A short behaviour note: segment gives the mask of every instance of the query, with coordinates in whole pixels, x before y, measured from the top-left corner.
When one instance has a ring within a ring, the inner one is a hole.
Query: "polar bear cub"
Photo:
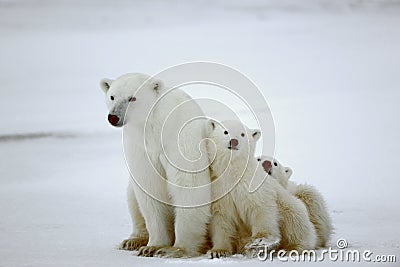
[[[211,119],[208,123],[209,131],[207,146],[211,165],[210,165],[212,184],[212,200],[218,199],[211,204],[212,216],[210,228],[213,247],[209,252],[211,258],[226,256],[236,252],[253,253],[260,246],[269,248],[280,247],[281,249],[301,251],[305,249],[314,249],[316,242],[316,235],[314,227],[309,220],[307,210],[303,203],[293,196],[274,179],[267,179],[255,192],[249,193],[249,185],[254,175],[261,177],[267,175],[254,157],[255,145],[261,134],[259,130],[251,130],[238,121],[224,121],[219,123]],[[237,230],[242,228],[248,229],[249,235],[248,241],[244,246],[244,251],[241,251],[241,245],[235,247],[234,240],[245,240]]]
[[[294,182],[289,180],[293,172],[289,167],[285,167],[277,160],[268,156],[262,156],[257,159],[261,164],[266,173],[267,173],[273,178],[277,180],[283,187],[288,189],[291,193],[299,199],[306,205],[310,219],[316,229],[317,237],[317,247],[325,247],[331,236],[333,231],[333,225],[327,209],[326,203],[321,193],[317,189],[310,185],[304,184],[299,185]]]

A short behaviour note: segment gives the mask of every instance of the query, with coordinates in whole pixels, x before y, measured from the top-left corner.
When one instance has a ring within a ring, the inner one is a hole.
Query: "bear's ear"
[[[217,122],[213,119],[209,119],[207,122],[207,127],[208,133],[213,132],[211,131],[215,130],[216,126],[217,126]]]
[[[259,141],[257,140],[259,139],[261,135],[261,131],[257,129],[253,129],[252,131],[251,129],[251,134],[255,141]]]
[[[163,86],[164,86],[162,81],[157,79],[156,79],[152,81],[152,87],[151,85],[152,89],[153,89],[158,92],[161,91],[159,90],[163,88]]]
[[[284,170],[285,174],[288,180],[290,178],[293,173],[292,169],[289,167],[285,167]]]
[[[106,93],[107,93],[107,92],[110,88],[111,85],[114,80],[106,78],[103,78],[100,82],[100,86],[102,90]]]

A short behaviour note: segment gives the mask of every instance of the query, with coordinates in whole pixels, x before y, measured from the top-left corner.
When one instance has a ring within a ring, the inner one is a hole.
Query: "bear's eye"
[[[114,99],[114,96],[110,96],[110,98],[113,102]]]
[[[285,170],[286,173],[288,173],[288,170]]]
[[[224,134],[227,135],[228,133],[228,131],[224,131]]]
[[[257,161],[261,161],[260,157],[259,159],[258,157]]]
[[[241,133],[241,136],[244,137],[246,135],[243,133]]]
[[[278,166],[279,165],[275,162],[274,161],[274,166]]]
[[[129,100],[129,102],[133,102],[136,101],[136,97],[131,97],[127,100]]]

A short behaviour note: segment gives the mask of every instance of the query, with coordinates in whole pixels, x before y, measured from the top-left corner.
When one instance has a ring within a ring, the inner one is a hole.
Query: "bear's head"
[[[208,152],[211,157],[214,156],[218,159],[223,158],[225,161],[230,160],[242,160],[246,162],[254,157],[254,153],[257,140],[260,138],[261,134],[260,130],[256,129],[250,129],[241,122],[239,121],[229,120],[220,122],[210,119],[208,122]]]
[[[262,157],[257,157],[257,160],[261,165],[265,172],[275,179],[285,188],[287,187],[287,183],[293,172],[291,168],[290,167],[286,167],[284,166],[275,159],[271,157],[267,156],[260,156]]]
[[[122,127],[128,120],[145,121],[147,115],[153,105],[157,100],[161,93],[163,87],[161,82],[152,78],[147,75],[138,73],[133,73],[131,74],[125,74],[114,80],[110,79],[102,79],[100,83],[101,89],[105,92],[106,98],[106,103],[109,110],[108,119],[110,124],[116,127]],[[130,117],[127,116],[128,105],[132,112],[130,112]]]

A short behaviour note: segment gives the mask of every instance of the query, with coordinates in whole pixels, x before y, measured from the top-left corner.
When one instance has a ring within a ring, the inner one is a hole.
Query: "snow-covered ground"
[[[127,72],[141,72],[153,74],[169,66],[188,61],[203,60],[223,63],[242,71],[258,84],[269,102],[276,124],[277,155],[280,161],[294,168],[293,180],[315,184],[326,197],[337,230],[331,243],[334,248],[337,238],[346,238],[351,249],[370,250],[376,254],[392,254],[400,257],[399,175],[396,168],[400,165],[400,125],[398,119],[400,112],[400,1],[315,0],[307,1],[189,1],[100,1],[0,0],[0,122],[0,266],[180,266],[184,265],[203,266],[221,264],[236,266],[272,264],[238,257],[221,260],[201,258],[186,260],[173,260],[135,257],[132,252],[116,250],[118,243],[129,235],[131,226],[125,199],[125,192],[128,176],[122,151],[121,130],[112,128],[106,121],[107,112],[98,82],[102,77],[115,77]]]

